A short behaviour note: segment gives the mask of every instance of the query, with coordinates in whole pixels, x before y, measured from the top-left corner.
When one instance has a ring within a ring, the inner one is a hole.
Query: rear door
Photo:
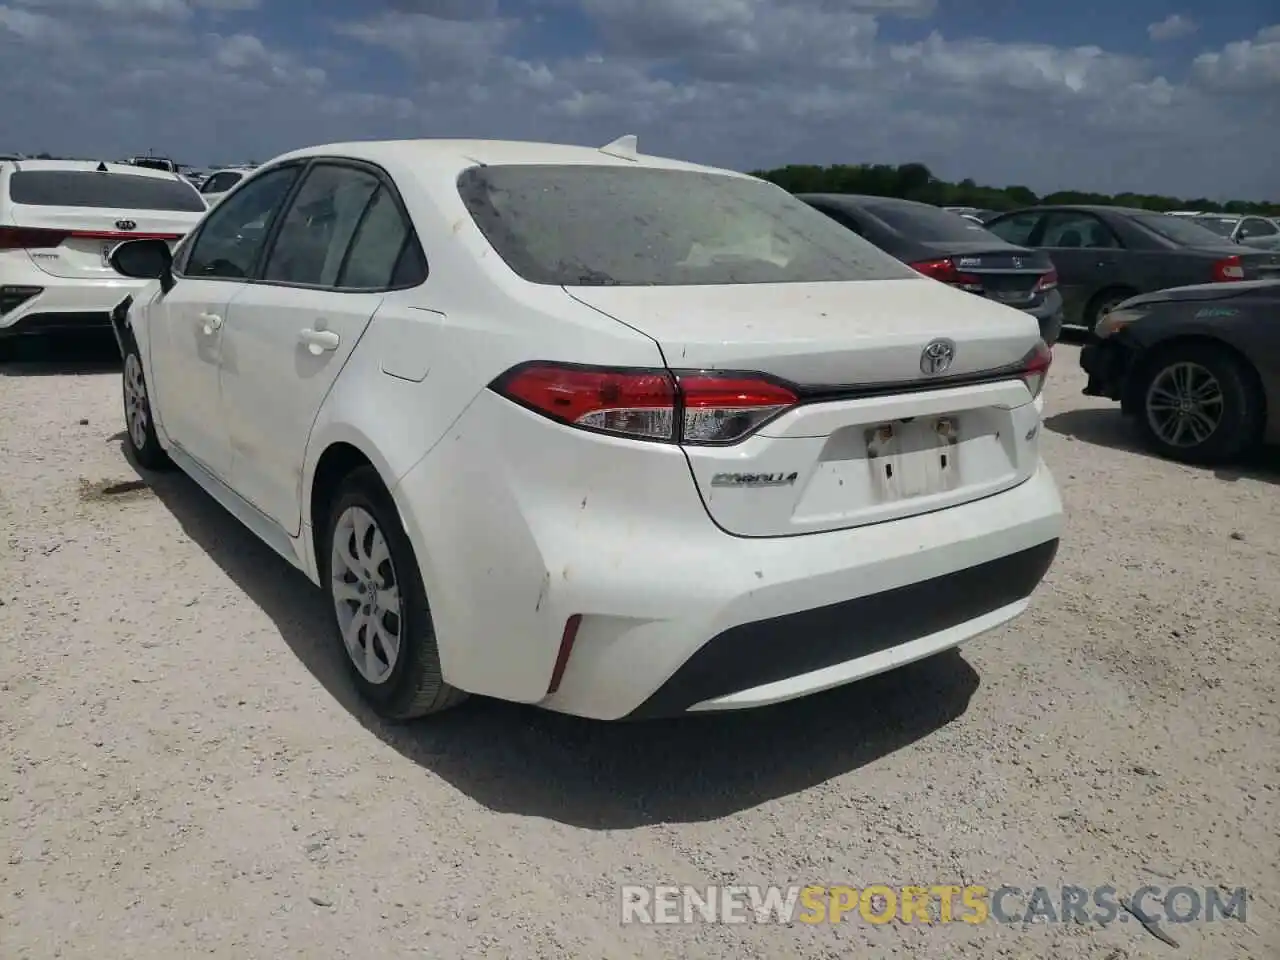
[[[425,267],[407,218],[389,180],[379,170],[353,163],[325,161],[312,164],[295,196],[266,257],[260,281],[247,287],[228,317],[221,370],[221,396],[233,458],[230,486],[293,536],[300,532],[302,468],[309,434],[326,396],[389,290],[422,282]],[[224,202],[235,203],[239,192]]]
[[[171,247],[197,223],[208,208],[193,186],[175,176],[151,175],[139,172],[99,171],[88,169],[18,169],[9,176],[8,190],[9,225],[30,231],[35,242],[25,244],[34,265],[49,275],[67,279],[120,280],[108,259],[112,250],[124,240],[152,237],[169,240]]]
[[[1126,253],[1118,237],[1098,216],[1079,211],[1053,211],[1048,213],[1038,227],[1030,245],[1045,250],[1057,268],[1067,322],[1075,324],[1088,323],[1085,311],[1094,294],[1109,287],[1133,287],[1134,282],[1126,269]]]

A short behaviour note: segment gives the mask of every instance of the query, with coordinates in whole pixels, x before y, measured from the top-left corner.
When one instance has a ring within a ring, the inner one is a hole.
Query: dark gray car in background
[[[1259,442],[1280,443],[1280,279],[1182,287],[1134,297],[1116,306],[1099,323],[1096,340],[1082,348],[1079,362],[1089,378],[1084,394],[1120,401],[1124,413],[1135,418],[1148,444],[1160,454],[1180,461],[1209,463],[1234,459]]]
[[[1243,247],[1184,218],[1138,209],[1104,206],[1040,206],[1000,215],[987,223],[987,229],[1009,242],[1045,251],[1056,265],[1065,306],[1066,324],[1093,330],[1100,316],[1109,308],[1135,295],[1186,285],[1280,277],[1280,254]]]
[[[981,225],[943,208],[904,199],[848,194],[796,194],[798,198],[903,262],[929,277],[1031,314],[1039,322],[1042,339],[1051,346],[1057,341],[1063,322],[1063,303],[1053,262],[1045,254],[1007,243]]]

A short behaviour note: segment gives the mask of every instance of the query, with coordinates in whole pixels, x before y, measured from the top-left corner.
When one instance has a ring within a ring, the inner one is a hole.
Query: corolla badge
[[[942,338],[931,341],[922,352],[920,360],[920,369],[925,375],[932,376],[940,375],[950,368],[954,360],[956,349],[955,343],[949,339]]]

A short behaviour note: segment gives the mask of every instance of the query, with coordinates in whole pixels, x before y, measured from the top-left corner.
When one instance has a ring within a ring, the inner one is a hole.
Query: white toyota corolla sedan
[[[471,692],[604,720],[767,705],[834,687],[949,649],[1020,614],[1053,561],[1063,523],[1058,491],[1040,455],[1038,397],[1052,359],[1030,316],[925,278],[775,186],[746,175],[637,154],[629,136],[600,149],[527,143],[428,140],[336,144],[289,153],[257,169],[171,253],[162,241],[127,242],[112,257],[119,272],[156,281],[114,314],[124,359],[124,400],[131,454],[148,469],[175,463],[253,532],[324,589],[355,683],[381,716],[401,720],[441,710]]]

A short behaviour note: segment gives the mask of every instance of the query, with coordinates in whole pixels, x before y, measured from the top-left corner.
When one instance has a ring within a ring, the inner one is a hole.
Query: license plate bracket
[[[894,501],[940,493],[954,488],[958,484],[960,466],[958,460],[959,422],[954,416],[916,418],[879,424],[866,430],[867,451],[873,486],[882,501]]]

